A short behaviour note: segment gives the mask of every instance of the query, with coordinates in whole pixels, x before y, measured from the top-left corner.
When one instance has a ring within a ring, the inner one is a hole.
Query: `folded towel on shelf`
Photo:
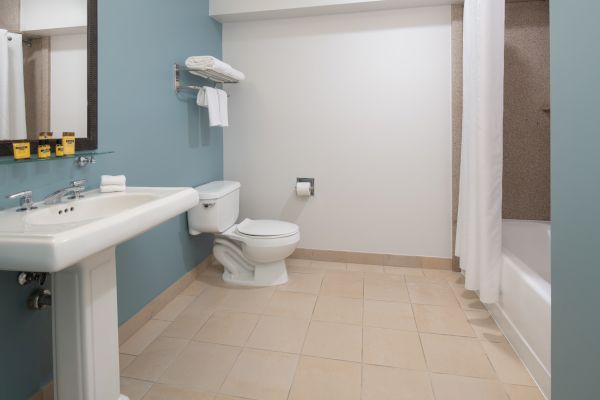
[[[122,192],[123,192],[127,189],[125,185],[101,185],[100,188],[100,192],[103,193]]]
[[[186,59],[185,64],[188,69],[190,69],[190,73],[194,74],[194,70],[211,70],[219,73],[236,80],[241,81],[245,79],[245,76],[242,72],[235,69],[228,64],[212,56],[191,56]]]
[[[106,185],[120,185],[125,186],[126,182],[126,178],[125,175],[118,175],[114,176],[108,175],[102,175],[101,178],[101,186]]]

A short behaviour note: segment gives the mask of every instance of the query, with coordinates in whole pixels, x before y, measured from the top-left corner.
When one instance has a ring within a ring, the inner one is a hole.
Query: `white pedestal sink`
[[[54,378],[55,400],[126,400],[126,396],[120,394],[119,371],[115,246],[142,233],[198,204],[198,193],[190,188],[128,188],[125,193],[102,194],[97,191],[86,192],[83,199],[50,206],[41,206],[36,211],[16,212],[14,208],[0,212],[0,270],[42,272],[52,273]]]

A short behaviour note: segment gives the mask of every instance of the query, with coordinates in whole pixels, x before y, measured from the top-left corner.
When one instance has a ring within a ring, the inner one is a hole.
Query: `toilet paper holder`
[[[307,182],[311,183],[310,184],[310,195],[313,196],[314,196],[315,192],[315,179],[313,178],[297,178],[297,179],[296,183]]]

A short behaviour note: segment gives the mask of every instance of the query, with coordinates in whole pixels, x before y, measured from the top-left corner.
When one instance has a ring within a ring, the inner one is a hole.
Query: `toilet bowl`
[[[268,286],[284,284],[288,279],[285,261],[295,250],[300,239],[299,227],[293,223],[275,220],[259,220],[245,219],[240,224],[235,224],[239,214],[239,194],[240,186],[239,182],[223,181],[216,181],[196,188],[200,198],[200,204],[188,211],[189,234],[196,235],[203,233],[215,233],[213,255],[224,267],[223,280],[229,283],[250,286]]]

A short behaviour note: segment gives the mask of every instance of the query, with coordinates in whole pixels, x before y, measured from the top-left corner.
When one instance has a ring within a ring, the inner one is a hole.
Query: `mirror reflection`
[[[87,110],[88,95],[87,90],[87,67],[87,0],[0,0],[0,141],[37,140],[40,132],[53,132],[55,138],[60,138],[63,132],[74,132],[77,138],[88,137]]]

